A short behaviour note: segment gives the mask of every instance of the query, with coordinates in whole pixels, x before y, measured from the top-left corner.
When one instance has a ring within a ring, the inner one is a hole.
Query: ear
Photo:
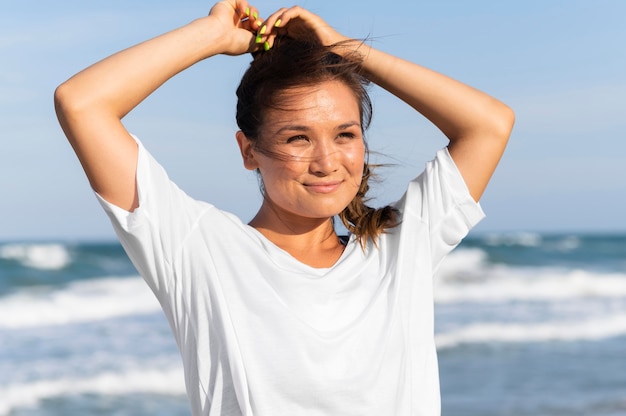
[[[256,170],[258,167],[258,163],[254,157],[254,153],[253,144],[241,130],[236,132],[236,139],[238,143],[243,161],[244,167],[249,170]]]

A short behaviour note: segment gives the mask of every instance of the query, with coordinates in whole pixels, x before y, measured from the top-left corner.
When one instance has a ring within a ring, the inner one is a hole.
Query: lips
[[[331,182],[324,182],[308,183],[304,184],[306,188],[313,192],[325,194],[334,192],[339,188],[342,182],[340,181],[333,181]]]

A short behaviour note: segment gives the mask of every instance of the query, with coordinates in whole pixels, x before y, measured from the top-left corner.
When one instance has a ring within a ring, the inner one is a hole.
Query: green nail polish
[[[257,20],[258,18],[258,13],[255,11],[253,14],[254,19]]]
[[[271,48],[270,47],[269,42],[266,41],[264,44],[264,50],[267,51]]]
[[[263,25],[259,33],[260,35],[264,35],[266,31],[267,27],[266,25]]]
[[[250,8],[248,7],[246,7],[245,12],[246,16],[250,16]]]
[[[275,24],[274,26],[277,27],[279,27],[282,21],[281,19],[278,19]]]
[[[255,42],[257,43],[261,43],[262,41],[262,37],[260,34],[256,36]]]

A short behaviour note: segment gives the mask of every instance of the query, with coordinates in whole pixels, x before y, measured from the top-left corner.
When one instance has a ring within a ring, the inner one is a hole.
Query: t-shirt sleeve
[[[483,219],[485,215],[479,203],[473,199],[461,174],[449,153],[447,147],[438,151],[434,160],[427,163],[425,169],[419,176],[409,183],[407,191],[403,197],[396,205],[401,213],[403,232],[412,232],[419,227],[427,227],[429,235],[433,269],[436,269],[445,256],[456,247],[475,225]]]
[[[170,286],[172,259],[181,243],[195,225],[199,217],[210,205],[193,200],[175,185],[169,178],[164,169],[145,148],[140,141],[135,138],[138,144],[138,156],[136,177],[139,205],[134,211],[130,212],[110,203],[96,193],[97,198],[105,210],[124,249],[138,271],[161,301]]]

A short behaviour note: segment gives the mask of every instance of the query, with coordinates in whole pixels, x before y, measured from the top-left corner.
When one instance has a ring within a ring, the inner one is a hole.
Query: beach
[[[470,236],[446,259],[437,274],[435,287],[436,339],[439,358],[443,416],[626,415],[626,234],[575,234],[506,233]],[[157,301],[136,272],[117,242],[7,242],[0,243],[0,416],[50,415],[189,415],[179,352]]]

